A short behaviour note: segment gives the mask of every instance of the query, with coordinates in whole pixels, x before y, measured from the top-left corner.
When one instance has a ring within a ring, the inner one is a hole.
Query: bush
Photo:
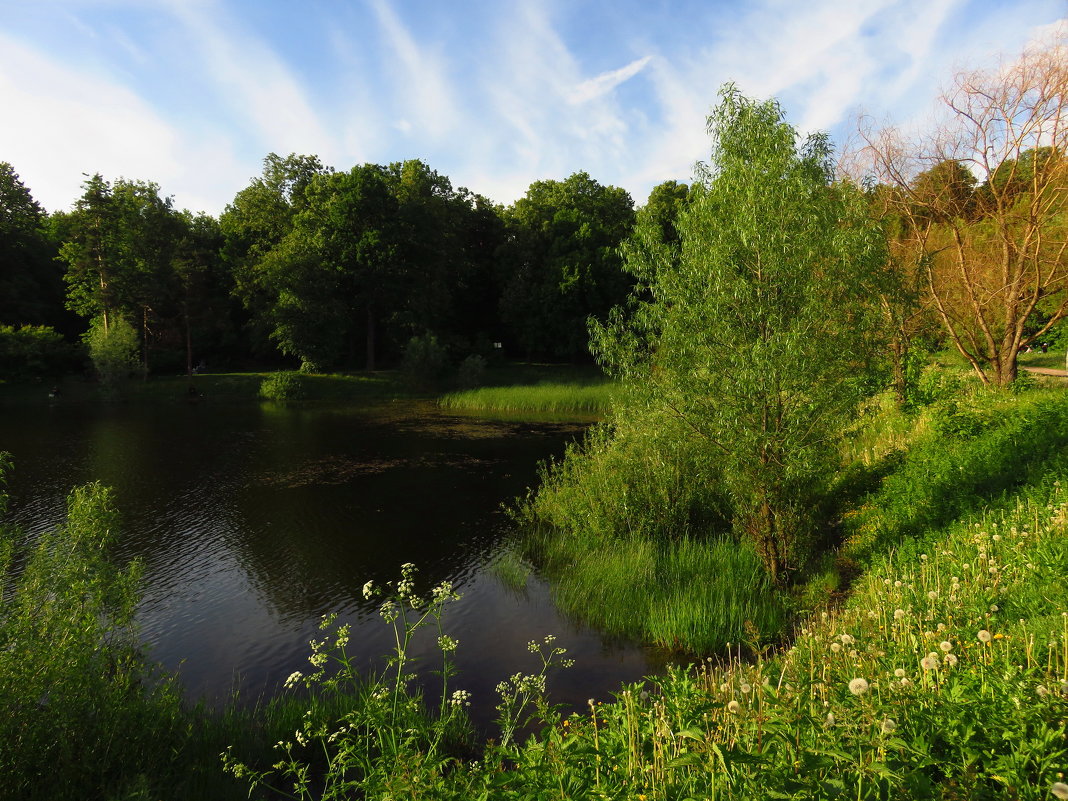
[[[421,336],[412,337],[405,348],[401,366],[401,370],[407,381],[417,387],[429,387],[441,378],[448,364],[447,350],[431,332]]]
[[[259,392],[260,397],[267,400],[283,402],[302,399],[305,395],[304,383],[300,374],[295,372],[278,372],[269,376],[262,381]]]
[[[474,388],[479,386],[483,383],[487,366],[487,362],[485,358],[477,354],[473,354],[466,357],[461,363],[458,369],[457,378],[457,382],[460,387],[466,389]]]
[[[105,327],[103,318],[96,318],[91,322],[89,330],[82,337],[87,346],[102,389],[107,396],[117,392],[120,382],[125,379],[137,368],[139,344],[137,330],[121,316],[113,315],[109,324]]]
[[[40,377],[57,377],[76,368],[82,353],[81,348],[65,341],[62,336],[49,326],[22,326],[17,328],[0,324],[0,375],[16,379]]]

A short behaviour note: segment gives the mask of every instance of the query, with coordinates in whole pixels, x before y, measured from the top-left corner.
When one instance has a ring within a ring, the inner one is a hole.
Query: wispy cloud
[[[392,57],[380,65],[383,70],[395,72],[396,92],[394,96],[404,108],[403,116],[395,125],[406,133],[411,130],[409,119],[414,119],[421,132],[431,139],[438,139],[454,131],[458,121],[453,91],[448,81],[445,59],[430,46],[418,43],[390,5],[383,0],[371,0],[370,4],[380,26]]]
[[[232,109],[235,128],[249,130],[255,136],[255,146],[263,152],[331,153],[337,149],[335,139],[319,121],[317,113],[307,98],[305,90],[289,68],[271,48],[243,30],[243,26],[218,3],[190,3],[183,0],[171,0],[168,4],[171,12],[184,28],[190,45],[199,52],[200,72],[206,89],[217,94],[216,109]]]
[[[156,180],[180,204],[217,212],[247,183],[268,151],[314,153],[341,170],[359,162],[422,158],[455,182],[507,204],[523,194],[531,182],[586,170],[599,181],[626,187],[640,204],[654,184],[670,179],[690,180],[693,164],[710,151],[704,122],[721,84],[734,80],[747,95],[780,99],[792,124],[803,130],[828,129],[841,140],[857,108],[913,126],[952,71],[1002,49],[1012,56],[1039,27],[1063,19],[1063,0],[1018,0],[1011,4],[962,0],[731,0],[712,4],[683,0],[655,6],[627,0],[605,7],[532,0],[503,4],[480,0],[447,8],[428,2],[311,3],[299,8],[278,0],[154,0],[39,0],[14,5],[0,26],[0,104],[7,116],[0,130],[0,159],[10,160],[49,209],[67,206],[77,195],[82,171]]]
[[[580,104],[594,99],[603,96],[639,73],[648,65],[652,58],[650,55],[635,60],[623,67],[613,71],[605,72],[591,79],[584,81],[573,88],[566,99],[572,104]]]
[[[178,138],[172,128],[152,107],[126,88],[85,70],[63,67],[54,57],[0,33],[0,105],[5,111],[6,123],[0,126],[0,159],[11,162],[40,202],[51,210],[66,208],[79,195],[83,174],[101,172],[111,177],[150,178],[159,182],[179,172]]]

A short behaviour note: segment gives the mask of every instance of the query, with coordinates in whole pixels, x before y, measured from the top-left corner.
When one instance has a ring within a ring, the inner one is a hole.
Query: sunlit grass
[[[483,412],[538,413],[595,415],[602,414],[609,408],[616,388],[611,382],[602,381],[594,383],[562,383],[552,382],[528,385],[486,387],[449,393],[441,398],[440,403],[445,409]]]

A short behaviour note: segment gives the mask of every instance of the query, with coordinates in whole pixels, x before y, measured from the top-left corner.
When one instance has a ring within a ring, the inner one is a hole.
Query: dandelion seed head
[[[955,654],[950,653],[946,655],[944,660],[947,665],[951,666],[956,666],[958,659]]]
[[[986,643],[990,643],[992,639],[992,635],[989,631],[985,629],[980,629],[977,635],[980,642]]]
[[[751,692],[752,688],[750,684],[743,682],[740,686],[740,690],[743,694],[747,694]]]
[[[853,695],[858,696],[864,695],[869,690],[869,684],[866,679],[859,677],[851,680],[848,686],[849,690]]]
[[[938,594],[937,591],[932,590],[927,593],[927,596],[930,600],[934,600],[938,598]]]
[[[842,647],[840,643],[835,642],[830,645],[831,652],[837,653],[841,651]]]
[[[1068,798],[1068,784],[1059,781],[1052,784],[1050,792],[1057,798],[1063,800]]]
[[[892,718],[887,718],[882,721],[881,726],[881,730],[883,734],[890,734],[894,732],[897,728],[897,724]]]
[[[953,646],[949,641],[942,641],[939,646],[941,650],[945,653],[947,653],[952,650]]]
[[[939,665],[938,656],[932,653],[922,659],[920,664],[923,670],[928,671],[937,669]]]
[[[847,633],[840,634],[840,639],[843,645],[851,645],[856,641],[851,635]]]
[[[741,707],[740,703],[736,700],[732,699],[727,705],[727,710],[733,714],[739,714],[741,711]]]
[[[903,668],[897,668],[894,672],[895,677],[900,678],[905,676],[906,672]]]
[[[836,720],[834,714],[829,712],[825,719],[825,725],[828,727],[834,727]]]
[[[903,609],[899,608],[894,611],[893,615],[895,620],[900,620],[906,616],[906,613]]]

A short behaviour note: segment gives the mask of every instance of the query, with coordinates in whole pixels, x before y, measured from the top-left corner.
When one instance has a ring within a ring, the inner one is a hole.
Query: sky
[[[155,181],[176,206],[217,215],[260,171],[269,152],[313,154],[339,171],[359,164],[421,159],[453,182],[505,205],[517,200],[532,182],[585,171],[602,184],[624,187],[640,206],[654,185],[671,179],[687,182],[710,148],[705,121],[724,82],[733,81],[748,97],[779,99],[790,122],[802,132],[828,131],[839,144],[849,137],[859,113],[904,125],[922,125],[940,88],[960,69],[993,65],[1068,18],[1067,0],[450,0],[0,0],[0,161],[9,161],[38,202],[51,212],[71,208],[87,175]]]

